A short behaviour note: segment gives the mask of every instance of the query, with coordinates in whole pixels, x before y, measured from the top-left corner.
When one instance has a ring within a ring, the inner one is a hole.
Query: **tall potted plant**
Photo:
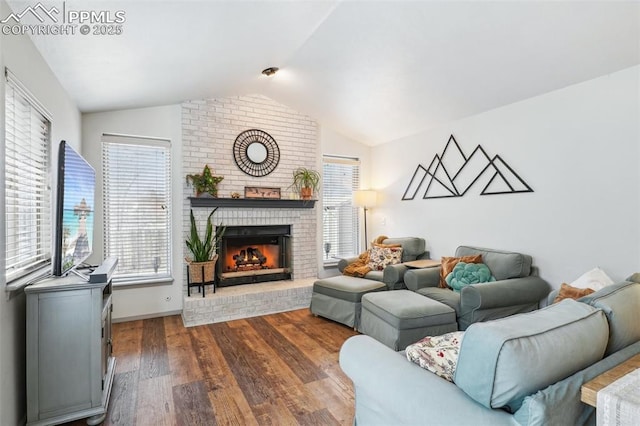
[[[214,281],[215,271],[215,265],[218,257],[217,252],[218,247],[226,229],[222,224],[216,227],[214,233],[211,217],[218,210],[217,206],[207,217],[207,223],[204,238],[200,238],[192,209],[190,212],[190,233],[189,237],[185,242],[192,255],[192,258],[185,258],[189,268],[189,279],[190,283],[209,283]]]
[[[321,176],[316,170],[300,167],[293,172],[293,181],[292,185],[299,193],[301,198],[305,200],[311,199],[314,193],[319,189]]]

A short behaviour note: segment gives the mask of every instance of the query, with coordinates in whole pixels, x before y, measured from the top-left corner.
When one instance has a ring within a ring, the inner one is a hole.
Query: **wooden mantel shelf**
[[[206,207],[249,208],[306,208],[310,209],[314,208],[316,200],[282,199],[275,199],[229,198],[197,197],[189,197],[190,201],[191,207]]]

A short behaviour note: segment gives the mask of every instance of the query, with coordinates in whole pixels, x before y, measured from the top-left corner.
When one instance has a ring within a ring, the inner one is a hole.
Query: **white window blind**
[[[5,278],[8,283],[51,261],[51,194],[49,168],[50,146],[50,120],[47,112],[10,72],[6,69],[5,114],[5,151],[4,155],[5,167]]]
[[[171,175],[170,142],[166,140],[103,134],[103,147],[104,256],[118,256],[118,265],[113,277],[116,282],[162,281],[171,277]]]
[[[360,163],[358,159],[339,157],[323,156],[323,259],[325,264],[337,263],[337,258],[356,255],[359,251],[359,220],[358,209],[352,205],[352,197],[353,191],[359,188],[359,175]]]

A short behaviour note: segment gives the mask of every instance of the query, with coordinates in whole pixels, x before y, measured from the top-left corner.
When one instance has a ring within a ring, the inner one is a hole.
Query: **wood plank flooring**
[[[306,309],[284,313],[189,328],[184,328],[180,316],[174,316],[113,324],[114,354],[118,360],[106,425],[352,425],[354,398],[352,383],[342,372],[338,364],[338,354],[343,341],[356,333],[350,328],[312,315]],[[74,426],[84,425],[84,420],[66,424]]]

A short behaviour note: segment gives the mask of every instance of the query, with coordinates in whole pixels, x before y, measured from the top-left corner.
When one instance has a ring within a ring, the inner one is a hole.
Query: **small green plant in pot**
[[[300,197],[305,200],[311,199],[313,195],[319,189],[321,176],[318,172],[312,169],[304,168],[298,168],[293,173],[293,180],[292,187],[296,189],[300,193]]]
[[[200,196],[202,194],[207,193],[217,198],[218,192],[217,185],[225,178],[222,176],[214,176],[208,165],[205,165],[202,174],[190,174],[186,176],[186,180],[187,184],[192,184],[196,192],[196,196]]]
[[[189,238],[185,241],[188,248],[192,255],[192,258],[185,258],[189,267],[189,279],[191,283],[202,283],[214,281],[215,265],[218,257],[217,250],[224,234],[227,228],[221,224],[214,229],[211,219],[218,208],[216,208],[208,215],[204,238],[200,239],[194,215],[192,209],[190,212],[190,233]]]

